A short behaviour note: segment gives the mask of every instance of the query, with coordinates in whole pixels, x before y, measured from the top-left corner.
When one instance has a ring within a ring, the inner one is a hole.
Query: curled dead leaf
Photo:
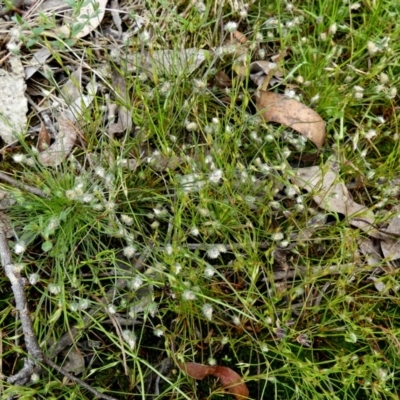
[[[266,121],[268,121],[280,123],[295,130],[300,133],[315,144],[319,150],[322,146],[325,139],[325,124],[321,117],[313,110],[296,100],[288,98],[282,95],[266,91],[262,91],[256,102],[256,106],[259,111],[263,111],[262,116]]]
[[[50,142],[50,135],[44,123],[41,123],[41,127],[38,135],[37,148],[40,151],[38,152],[42,152],[49,148]]]
[[[363,230],[370,236],[381,239],[382,235],[378,230],[374,228],[375,217],[373,212],[362,205],[357,203],[353,200],[344,183],[341,181],[332,161],[328,161],[324,167],[315,166],[297,169],[295,177],[293,177],[293,183],[300,188],[304,189],[313,194],[313,199],[321,208],[325,210],[342,214],[350,218],[350,224]]]
[[[200,380],[204,379],[204,378],[209,375],[214,373],[215,367],[213,367],[197,363],[191,362],[188,362],[184,363],[178,363],[179,368],[186,373],[186,374],[195,379]]]
[[[249,393],[248,389],[246,385],[240,375],[231,369],[227,367],[221,366],[217,366],[213,375],[217,377],[221,383],[221,385],[231,393],[239,400],[248,399]]]
[[[249,391],[241,376],[230,368],[222,366],[209,366],[192,362],[182,363],[178,363],[179,368],[192,378],[201,380],[207,376],[212,375],[219,379],[223,388],[227,390],[236,397],[237,400],[244,400],[249,398]]]
[[[273,62],[265,61],[260,61],[255,61],[251,63],[249,67],[249,72],[250,78],[260,89],[266,79],[270,87],[281,82],[284,74],[277,64]]]
[[[215,83],[217,87],[223,89],[232,87],[232,82],[229,76],[222,70],[221,70],[217,72],[215,76]]]
[[[59,124],[59,134],[54,143],[48,147],[48,149],[44,151],[39,154],[38,158],[42,165],[47,166],[51,166],[55,167],[61,164],[71,151],[75,144],[77,138],[77,134],[78,130],[72,122],[65,118],[60,118],[58,122]]]
[[[400,248],[399,239],[389,238],[384,239],[381,243],[381,247],[383,255],[386,259],[393,260],[400,259]],[[396,215],[389,223],[388,227],[385,228],[385,232],[396,235],[400,235],[400,215]]]

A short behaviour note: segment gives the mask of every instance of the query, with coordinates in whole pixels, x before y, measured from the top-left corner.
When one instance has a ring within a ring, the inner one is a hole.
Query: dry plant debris
[[[309,63],[294,63],[295,51],[281,44],[269,34],[289,31],[295,20],[282,24],[273,15],[248,23],[250,4],[239,1],[214,2],[202,10],[202,2],[171,3],[92,0],[80,4],[51,0],[34,3],[17,1],[0,12],[6,27],[2,32],[3,67],[0,71],[0,135],[6,146],[2,153],[7,173],[0,172],[6,192],[0,191],[2,210],[12,216],[0,215],[0,251],[5,274],[12,286],[15,306],[20,316],[27,359],[19,364],[17,356],[7,364],[8,384],[33,385],[42,362],[91,392],[95,397],[112,399],[74,376],[111,369],[102,389],[134,396],[172,397],[197,398],[173,371],[173,360],[167,343],[179,343],[181,353],[196,360],[214,352],[242,373],[220,364],[177,363],[181,372],[199,381],[211,375],[237,400],[267,395],[253,383],[263,381],[272,397],[289,390],[284,380],[296,382],[293,397],[309,382],[301,377],[304,370],[313,370],[312,382],[326,374],[330,394],[334,392],[332,382],[345,382],[334,368],[347,361],[329,351],[318,359],[324,348],[342,346],[346,357],[355,356],[360,335],[375,343],[375,356],[384,352],[363,323],[353,330],[354,320],[333,307],[342,308],[359,317],[356,299],[359,288],[390,297],[399,290],[395,283],[400,255],[400,225],[397,207],[390,205],[390,212],[381,212],[376,193],[360,179],[363,192],[350,189],[344,168],[363,169],[347,161],[346,155],[363,141],[383,161],[375,129],[347,133],[343,121],[352,121],[343,110],[368,92],[356,84],[349,96],[350,78],[338,90],[346,105],[328,108],[316,107],[320,96],[294,95],[298,88],[305,93],[313,83],[294,73],[317,66],[317,51]],[[320,33],[320,39],[335,50],[325,55],[323,71],[339,81],[344,67],[329,61],[339,53],[339,43],[354,33],[350,25],[341,38],[334,37],[339,26],[333,25]],[[382,366],[366,377],[358,377],[359,385],[379,391],[393,378]],[[368,65],[373,65],[375,57],[388,51],[389,39],[368,43]],[[44,306],[44,328],[33,326],[27,301]],[[397,97],[384,72],[379,71],[380,91],[391,101]],[[198,46],[194,26],[207,26],[210,15],[215,25]],[[393,102],[379,117],[368,114],[366,126],[385,119],[397,110]],[[41,283],[36,272],[24,278],[23,266],[13,262],[13,257],[27,262],[29,270],[44,271],[45,281]],[[326,125],[338,119],[342,122],[334,141],[326,133]],[[304,151],[309,140],[318,150],[310,166]],[[102,365],[96,364],[91,337],[98,339]],[[285,2],[285,12],[292,16],[302,4]],[[224,21],[223,7],[229,8],[239,22]],[[379,326],[400,349],[394,329]],[[104,355],[110,349],[120,357],[112,366]],[[328,313],[339,314],[331,337]],[[273,371],[297,367],[281,380]],[[361,71],[348,64],[357,79],[374,73]],[[180,23],[187,28],[181,38],[174,37]],[[339,252],[334,245],[339,231],[343,243]],[[319,30],[319,22],[314,21],[307,35]],[[242,348],[251,342],[251,351],[242,358]],[[206,336],[202,330],[204,323],[214,326]],[[351,16],[356,2],[343,10]],[[201,392],[198,397],[209,396],[213,387]],[[366,366],[370,354],[360,356]],[[214,328],[222,337],[218,340],[213,337]],[[291,73],[286,72],[286,64],[293,64]],[[398,201],[398,192],[387,192]],[[358,359],[350,358],[355,371]],[[9,37],[3,33],[16,26]],[[31,112],[28,125],[28,96]]]
[[[313,194],[314,201],[323,209],[330,212],[336,212],[344,215],[349,218],[350,224],[363,230],[373,237],[381,238],[382,236],[377,230],[373,228],[375,220],[374,215],[372,211],[354,201],[344,183],[340,181],[337,169],[337,164],[331,160],[327,162],[324,166],[317,166],[295,169],[295,176],[293,180],[295,184]]]
[[[227,389],[228,392],[235,396],[236,400],[244,400],[249,398],[249,392],[247,387],[240,375],[228,367],[220,366],[209,366],[197,363],[189,362],[184,363],[178,363],[179,368],[191,377],[195,379],[201,380],[210,375],[217,377],[221,383],[222,387]]]
[[[56,167],[60,165],[65,159],[74,147],[78,134],[78,130],[71,121],[64,117],[58,118],[59,130],[58,135],[55,141],[46,149],[39,154],[38,159],[42,165]]]
[[[321,149],[325,139],[325,124],[321,117],[313,110],[307,106],[294,99],[288,98],[283,95],[266,91],[262,91],[257,99],[257,109],[262,112],[263,118],[267,121],[280,123],[297,131],[310,140],[316,145],[318,149]]]
[[[107,0],[88,0],[84,5],[80,6],[78,14],[71,17],[67,16],[64,17],[64,25],[52,32],[44,32],[45,35],[52,36],[63,36],[68,37],[72,35],[74,39],[77,39],[85,37],[99,26],[105,14],[107,2]]]
[[[24,75],[24,70],[19,56],[11,55],[8,61],[10,66],[10,72],[4,69],[0,69],[0,136],[6,144],[11,144],[17,140],[17,133],[24,132],[27,124],[27,115],[28,109],[27,100],[25,96],[26,85]]]

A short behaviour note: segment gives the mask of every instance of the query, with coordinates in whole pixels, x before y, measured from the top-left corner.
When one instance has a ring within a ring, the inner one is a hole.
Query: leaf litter
[[[380,265],[383,257],[392,261],[400,258],[399,240],[392,238],[389,234],[400,235],[399,216],[395,216],[387,222],[386,234],[377,228],[376,217],[371,210],[353,200],[345,184],[342,180],[336,163],[329,159],[324,165],[293,169],[293,183],[308,192],[318,207],[328,213],[338,213],[345,216],[351,225],[362,230],[373,239],[367,238],[359,244],[361,254],[368,255],[367,262],[370,266]],[[94,77],[84,89],[82,85],[82,69],[78,68],[72,74],[62,90],[62,94],[70,110],[65,112],[58,120],[59,130],[52,145],[46,128],[42,124],[37,145],[40,152],[38,158],[43,166],[56,167],[62,164],[74,148],[77,138],[81,133],[77,127],[77,123],[83,112],[89,108],[98,91],[98,85]],[[138,52],[126,54],[127,49],[115,47],[110,52],[112,59],[118,64],[126,66],[127,71],[136,72],[144,71],[152,81],[157,81],[158,75],[178,75],[183,71],[190,74],[199,68],[207,60],[215,56],[213,51],[193,48],[174,50],[170,49]],[[262,89],[256,99],[257,110],[266,122],[273,122],[281,124],[296,131],[312,142],[320,152],[326,139],[325,122],[316,112],[299,101],[278,93]],[[14,131],[24,131],[27,123],[27,108],[24,95],[25,87],[20,59],[16,57],[10,57],[11,73],[1,71],[1,77],[8,76],[0,81],[0,87],[15,81],[10,88],[16,95],[16,101],[20,107],[13,110],[13,115],[19,115],[19,119],[12,121],[8,115],[7,120],[12,122],[12,130],[0,129],[1,138],[8,144],[15,141]],[[74,33],[74,39],[82,38],[95,31],[104,18],[107,1],[91,2],[88,7],[82,7],[78,15],[64,17],[64,26],[53,32],[44,32],[50,37],[60,33],[68,36]],[[213,367],[195,363],[186,363],[178,365],[184,372],[196,379],[202,379],[210,374],[217,377],[225,388],[238,399],[248,397],[248,390],[241,377],[230,368],[219,366]],[[284,74],[276,62],[256,61],[248,65],[235,64],[232,69],[240,76],[244,77],[248,75],[259,86],[272,86],[282,84]],[[116,133],[132,130],[132,115],[124,105],[118,105],[108,127],[110,136]],[[49,59],[50,52],[44,48],[35,53],[25,71],[25,79],[32,77]],[[156,172],[168,168],[177,168],[184,161],[179,157],[167,160],[160,155],[154,164]],[[246,53],[247,37],[238,31],[233,35],[239,43],[235,58]],[[112,78],[114,87],[123,100],[128,96],[121,76],[116,75]],[[230,88],[233,82],[224,71],[220,70],[217,86],[224,88]],[[121,37],[121,20],[117,11],[118,1],[112,0],[113,20]],[[310,239],[321,224],[311,224],[303,236],[299,235],[295,240]],[[385,286],[373,273],[370,277],[379,293],[385,290]],[[292,272],[285,260],[285,270],[278,279],[286,279]],[[330,266],[331,273],[338,273],[349,265]],[[143,305],[139,305],[137,311],[143,311],[151,301],[152,292]],[[138,18],[138,32],[145,22]],[[133,160],[135,164],[134,169],[139,161]],[[375,273],[383,273],[382,269]]]
[[[218,378],[223,388],[227,389],[228,392],[235,396],[236,400],[244,400],[249,398],[249,391],[241,376],[230,368],[222,366],[210,366],[192,362],[187,362],[185,363],[177,363],[180,369],[194,379],[201,380],[210,375],[214,376]]]
[[[262,116],[267,122],[277,122],[295,130],[314,143],[320,151],[325,139],[325,123],[317,113],[309,107],[294,99],[288,98],[282,94],[265,91],[262,91],[256,101],[256,105]]]
[[[24,135],[27,125],[27,120],[28,104],[25,96],[26,86],[23,67],[19,56],[12,55],[9,59],[10,70],[0,69],[0,136],[6,144],[11,144],[17,140],[18,135]]]
[[[64,116],[58,119],[59,131],[54,143],[50,145],[47,149],[38,154],[38,159],[42,165],[52,167],[56,167],[60,165],[66,158],[73,148],[75,144],[76,140],[78,136],[78,128],[67,118]]]

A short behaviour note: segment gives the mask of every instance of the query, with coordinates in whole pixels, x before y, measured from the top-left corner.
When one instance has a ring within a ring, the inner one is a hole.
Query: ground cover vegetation
[[[3,183],[13,259],[27,281],[25,290],[37,340],[45,356],[96,390],[115,399],[241,399],[232,389],[238,382],[224,384],[222,369],[199,380],[188,369],[192,362],[213,367],[227,367],[239,374],[253,399],[398,399],[400,355],[399,291],[396,229],[391,229],[391,254],[381,249],[389,224],[399,214],[400,172],[398,124],[399,43],[398,2],[394,0],[334,1],[210,1],[110,1],[100,24],[85,37],[74,39],[82,24],[64,36],[45,34],[59,24],[59,12],[52,9],[30,14],[23,8],[17,12],[10,3],[2,25],[19,29],[18,48],[7,48],[29,63],[38,49],[50,50],[50,58],[28,78],[29,124],[18,140],[2,149],[2,171],[22,184]],[[21,369],[27,349],[7,276],[0,275],[0,390],[3,399],[92,399],[94,394],[48,365],[21,386],[6,380]],[[250,63],[268,60],[278,55],[269,91],[295,99],[316,111],[327,124],[322,150],[290,127],[266,121],[255,104],[260,87],[250,78]],[[375,213],[370,226],[383,237],[353,225],[349,214],[332,211],[321,198],[327,195],[326,188],[316,185],[307,190],[294,179],[297,169],[313,166],[334,171],[353,200]],[[55,129],[69,124],[59,116],[71,112],[77,134],[68,155],[57,161],[43,161],[39,153],[58,139],[50,133],[47,142],[40,124],[47,109]],[[159,59],[151,64],[152,54],[170,49],[169,63]],[[128,60],[146,56],[146,62],[133,70]],[[67,96],[79,91],[79,113]],[[66,2],[79,15],[80,2]],[[27,185],[41,192],[29,193]]]

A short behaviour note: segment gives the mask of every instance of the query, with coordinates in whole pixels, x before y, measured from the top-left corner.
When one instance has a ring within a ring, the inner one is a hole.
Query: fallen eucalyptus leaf
[[[370,236],[381,239],[382,235],[378,230],[373,227],[375,219],[374,213],[358,203],[354,202],[344,183],[341,181],[337,172],[333,170],[334,166],[333,161],[328,161],[324,167],[314,166],[295,170],[295,176],[292,182],[299,187],[312,193],[314,201],[323,209],[332,212],[336,212],[344,215],[349,218],[350,224],[363,230]]]
[[[123,105],[118,105],[118,121],[111,123],[108,130],[110,134],[120,133],[125,131],[129,132],[132,130],[133,124],[132,111]],[[127,102],[127,93],[126,82],[124,78],[119,74],[115,71],[113,71],[112,76],[112,81],[113,87],[116,93],[120,97],[123,102]]]
[[[260,95],[257,99],[256,104],[257,109],[263,112],[262,117],[267,121],[280,123],[297,131],[310,140],[320,149],[325,139],[325,124],[322,119],[315,111],[294,99],[288,98],[283,95],[261,90]]]
[[[72,103],[78,98],[79,98],[82,92],[82,69],[83,68],[79,67],[70,74],[69,78],[63,86],[61,90],[61,94],[68,105]]]
[[[38,158],[42,165],[47,166],[51,166],[55,167],[61,164],[65,159],[71,151],[75,144],[77,138],[77,134],[78,130],[72,122],[64,117],[58,120],[59,127],[59,131],[58,136],[55,141],[48,149],[44,151],[39,154]]]
[[[44,0],[44,1],[40,3],[36,9],[37,14],[38,13],[44,13],[47,11],[49,11],[59,16],[61,12],[68,10],[72,10],[71,6],[64,0]]]
[[[228,367],[220,366],[209,366],[192,362],[182,363],[178,363],[179,368],[192,378],[200,380],[204,379],[207,375],[212,375],[218,378],[223,388],[227,390],[236,397],[237,400],[243,400],[248,399],[249,393],[247,386],[240,375]]]
[[[186,373],[186,374],[195,379],[200,380],[204,379],[207,376],[213,373],[215,369],[215,367],[205,365],[197,363],[191,362],[187,362],[185,363],[178,363],[180,369]]]
[[[217,366],[213,374],[215,376],[220,380],[222,386],[226,389],[232,394],[239,400],[248,399],[249,393],[247,386],[243,381],[240,375],[231,369],[227,367],[221,366]]]
[[[221,70],[216,73],[214,80],[217,87],[223,89],[232,87],[232,82],[229,76],[222,70]]]
[[[123,64],[126,63],[126,68],[128,72],[135,72],[143,70],[151,79],[158,75],[173,74],[178,75],[184,71],[189,74],[198,69],[203,62],[209,57],[210,51],[194,48],[187,48],[189,49],[177,50],[162,50],[140,53],[133,53],[129,54],[119,49],[113,49],[110,54],[113,61],[119,64]]]
[[[396,260],[400,258],[400,239],[387,238],[381,241],[381,249],[384,257],[390,260]],[[400,215],[396,215],[390,222],[388,226],[384,231],[390,233],[392,233],[396,235],[400,235]]]

